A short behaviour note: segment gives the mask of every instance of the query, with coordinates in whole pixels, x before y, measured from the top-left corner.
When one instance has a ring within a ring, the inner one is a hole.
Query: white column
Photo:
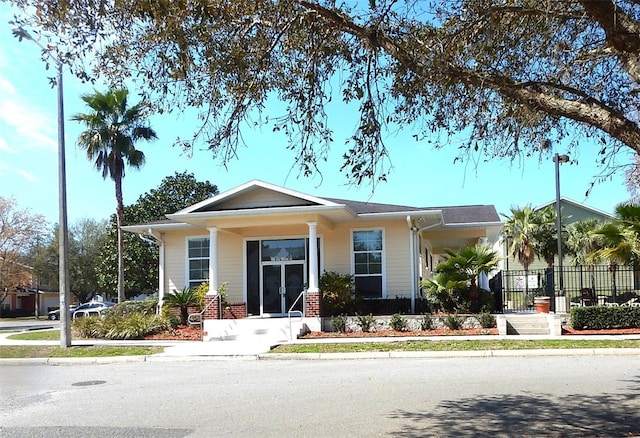
[[[159,269],[158,273],[159,277],[158,292],[158,305],[159,311],[161,311],[165,294],[165,245],[162,239],[163,233],[160,233],[159,243]]]
[[[218,227],[209,227],[209,237],[210,241],[209,246],[209,288],[208,295],[216,295],[218,292],[218,268],[217,263],[218,259],[217,254],[217,250],[218,242],[217,244]]]
[[[317,222],[309,222],[307,223],[309,230],[309,252],[308,269],[309,273],[308,284],[308,292],[315,293],[319,292],[317,274],[318,270],[317,243]]]

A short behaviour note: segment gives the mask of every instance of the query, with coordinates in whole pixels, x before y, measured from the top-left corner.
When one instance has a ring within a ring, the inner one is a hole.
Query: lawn
[[[271,353],[333,353],[366,352],[411,351],[463,351],[486,350],[515,350],[538,349],[573,349],[602,348],[640,348],[640,340],[566,340],[562,339],[556,340],[520,340],[504,339],[488,340],[417,340],[377,343],[364,342],[360,343],[326,343],[281,345],[271,350]]]

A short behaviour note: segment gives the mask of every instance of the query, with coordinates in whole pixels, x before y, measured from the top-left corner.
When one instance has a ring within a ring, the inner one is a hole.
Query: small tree
[[[355,310],[354,283],[354,279],[352,275],[348,274],[340,274],[336,272],[329,271],[325,271],[321,276],[319,280],[319,288],[322,293],[323,306],[327,315],[337,315],[343,313],[351,313]]]
[[[179,291],[176,290],[172,293],[165,295],[164,302],[167,306],[180,309],[181,325],[187,325],[189,307],[198,307],[200,304],[200,300],[195,288],[186,287]]]

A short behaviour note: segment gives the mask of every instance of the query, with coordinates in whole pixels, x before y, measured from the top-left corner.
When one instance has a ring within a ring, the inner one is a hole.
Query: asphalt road
[[[366,437],[383,436],[406,437],[438,436],[447,437],[509,436],[616,437],[640,435],[640,364],[637,357],[597,357],[557,357],[345,360],[315,361],[258,361],[222,360],[214,361],[125,363],[102,365],[7,365],[0,367],[0,432],[2,437],[264,437]]]
[[[50,328],[58,328],[60,325],[60,321],[54,321],[48,320],[46,316],[41,316],[37,321],[35,318],[31,319],[16,319],[8,318],[0,320],[0,330],[32,330]]]

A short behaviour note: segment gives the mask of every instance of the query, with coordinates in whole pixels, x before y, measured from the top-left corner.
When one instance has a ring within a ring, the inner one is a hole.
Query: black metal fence
[[[596,304],[603,305],[614,302],[621,304],[634,297],[640,295],[640,270],[631,266],[618,266],[615,270],[607,265],[597,265],[595,266],[564,266],[562,270],[562,290],[573,305],[582,304],[585,297],[592,297]],[[534,311],[533,301],[535,296],[542,295],[560,295],[560,271],[557,267],[553,268],[530,270],[526,272],[521,270],[502,271],[498,278],[494,278],[494,292],[502,290],[502,294],[496,293],[497,302],[501,299],[500,305],[505,312],[513,311],[518,312]]]

